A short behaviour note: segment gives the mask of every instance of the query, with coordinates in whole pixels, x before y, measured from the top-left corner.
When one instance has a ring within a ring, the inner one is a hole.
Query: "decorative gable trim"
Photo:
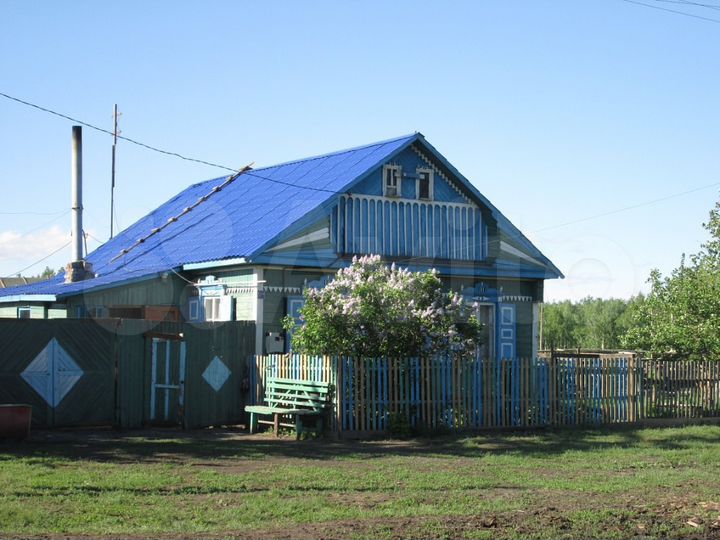
[[[456,183],[449,179],[440,169],[430,162],[421,150],[417,146],[413,144],[410,148],[414,151],[423,162],[425,167],[433,171],[435,175],[445,180],[451,188],[459,194],[464,200],[468,204],[473,204],[471,200],[457,187]]]

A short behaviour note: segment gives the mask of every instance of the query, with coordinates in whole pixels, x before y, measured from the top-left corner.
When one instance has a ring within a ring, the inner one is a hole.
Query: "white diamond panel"
[[[202,376],[207,383],[212,387],[215,392],[219,391],[228,379],[231,373],[230,369],[222,362],[219,357],[215,356],[203,373]]]
[[[39,354],[32,361],[21,374],[22,378],[54,409],[72,389],[84,372],[54,337]]]

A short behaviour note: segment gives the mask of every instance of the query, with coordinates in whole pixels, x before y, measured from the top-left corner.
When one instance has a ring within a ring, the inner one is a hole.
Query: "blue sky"
[[[547,1],[501,0],[481,2],[136,2],[108,3],[4,2],[0,8],[0,91],[110,129],[113,103],[119,103],[123,135],[182,154],[238,168],[250,162],[266,165],[420,131],[563,270],[568,279],[546,283],[546,298],[627,297],[643,289],[651,267],[667,273],[678,264],[682,253],[696,252],[706,237],[701,225],[720,193],[720,25],[619,0]],[[48,255],[69,241],[70,123],[0,97],[0,275],[8,275]],[[116,203],[118,225],[124,228],[191,183],[221,175],[223,171],[169,157],[122,142],[118,146]],[[110,137],[84,129],[85,224],[91,250],[109,234]],[[720,19],[720,10],[649,0],[645,3]],[[30,274],[62,266],[69,256],[69,248],[25,271]],[[706,186],[711,186],[651,204],[645,203]],[[596,216],[634,205],[643,206],[604,216]]]

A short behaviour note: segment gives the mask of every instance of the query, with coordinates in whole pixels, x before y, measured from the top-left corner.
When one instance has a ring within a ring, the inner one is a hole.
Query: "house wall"
[[[181,306],[186,305],[187,283],[171,273],[167,278],[157,278],[104,290],[97,292],[92,292],[68,298],[67,303],[67,315],[72,318],[77,317],[82,310],[100,307],[121,306]]]
[[[330,275],[334,275],[334,271],[328,272],[317,270],[289,269],[265,269],[264,274],[266,282],[264,288],[263,336],[268,332],[282,332],[282,320],[288,312],[288,298],[301,297],[303,288],[308,284],[321,280]]]
[[[204,298],[211,296],[215,296],[219,294],[231,298],[231,307],[228,314],[231,320],[255,320],[255,297],[257,293],[253,268],[230,268],[232,269],[212,270],[193,276],[193,281],[201,283],[196,290],[188,288],[187,303],[183,308],[186,320],[196,320],[192,315],[197,314],[197,320],[205,320],[207,316],[204,312]],[[197,301],[197,309],[190,310],[189,304]]]
[[[542,302],[542,280],[481,279],[444,276],[442,280],[448,290],[462,291],[467,299],[482,296],[481,289],[487,290],[487,303],[493,303],[496,307],[495,319],[497,324],[499,317],[497,310],[500,299],[503,304],[515,305],[515,330],[514,334],[515,348],[515,355],[522,357],[530,357],[534,354],[533,349],[533,303]]]
[[[45,306],[41,304],[36,305],[25,303],[16,303],[0,307],[0,318],[18,318],[18,308],[30,308],[30,319],[41,319],[45,318],[46,310]]]
[[[334,275],[334,271],[318,271],[295,269],[264,269],[264,278],[266,282],[264,287],[263,332],[263,349],[265,344],[264,339],[268,332],[283,332],[282,320],[288,313],[288,303],[290,299],[300,299],[305,285],[317,286],[325,279],[329,279]],[[489,301],[497,307],[499,295],[504,304],[511,304],[515,306],[515,324],[514,329],[515,355],[523,357],[533,356],[533,303],[542,300],[542,292],[541,281],[525,280],[494,280],[490,279],[481,281],[492,296]],[[447,290],[463,291],[463,289],[476,288],[479,282],[478,278],[451,278],[440,276]],[[496,313],[496,321],[500,315]]]

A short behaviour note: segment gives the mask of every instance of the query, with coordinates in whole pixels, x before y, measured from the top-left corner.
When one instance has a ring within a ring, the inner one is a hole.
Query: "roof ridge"
[[[418,136],[422,136],[421,132],[415,131],[415,132],[371,143],[343,149],[321,154],[299,158],[287,161],[251,169],[249,172],[266,170],[288,165],[325,158],[364,149],[382,145]],[[190,184],[186,189],[197,187],[214,181],[226,179],[230,174],[211,178]],[[184,190],[177,194],[179,196]]]
[[[252,171],[260,171],[283,166],[329,157],[382,145],[422,135],[421,133],[417,131],[409,134],[375,142],[325,153],[291,160],[270,165],[252,169]]]

